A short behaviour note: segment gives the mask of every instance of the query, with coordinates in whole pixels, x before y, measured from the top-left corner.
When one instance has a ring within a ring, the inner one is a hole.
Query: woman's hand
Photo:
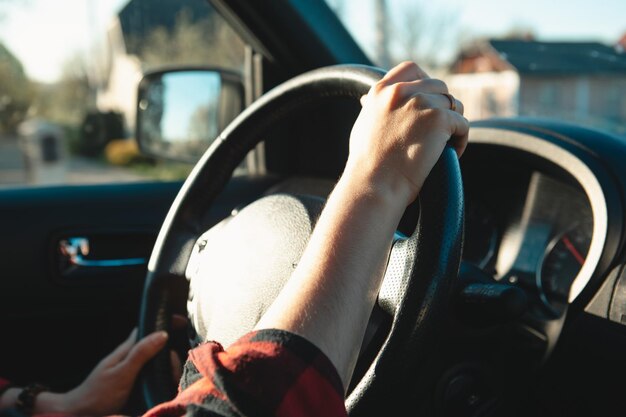
[[[136,337],[137,332],[135,328],[126,340],[96,366],[82,384],[65,394],[51,394],[56,402],[55,406],[46,403],[46,398],[43,392],[36,402],[37,409],[46,408],[45,412],[50,412],[51,409],[73,415],[80,416],[103,416],[119,412],[126,402],[129,396],[137,376],[142,367],[164,347],[168,338],[167,333],[162,331],[153,333],[137,342]]]
[[[350,153],[344,176],[355,176],[368,187],[369,191],[386,198],[400,199],[407,205],[415,199],[430,171],[438,159],[446,143],[450,142],[460,156],[465,149],[469,128],[468,122],[462,115],[464,106],[456,99],[453,107],[447,87],[442,81],[429,78],[421,68],[412,62],[405,62],[390,70],[362,99],[363,108],[352,130],[350,142]]]

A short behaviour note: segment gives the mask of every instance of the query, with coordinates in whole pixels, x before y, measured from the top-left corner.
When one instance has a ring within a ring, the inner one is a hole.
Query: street
[[[27,183],[26,171],[24,167],[24,161],[20,150],[17,144],[16,138],[12,137],[0,139],[0,185],[14,184],[14,185]]]
[[[59,162],[46,163],[31,157],[32,162],[27,162],[19,145],[16,137],[0,136],[0,187],[9,186],[65,184],[82,184],[130,182],[143,180],[141,176],[127,169],[106,164],[97,160],[93,160],[72,155],[64,155]]]

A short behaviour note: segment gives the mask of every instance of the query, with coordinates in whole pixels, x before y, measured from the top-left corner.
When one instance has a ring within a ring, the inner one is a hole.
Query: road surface
[[[125,168],[108,165],[99,161],[86,158],[65,155],[60,162],[48,163],[38,162],[36,158],[34,162],[30,162],[24,155],[19,145],[16,137],[0,136],[0,187],[11,186],[38,185],[63,184],[85,184],[141,181],[143,177]]]

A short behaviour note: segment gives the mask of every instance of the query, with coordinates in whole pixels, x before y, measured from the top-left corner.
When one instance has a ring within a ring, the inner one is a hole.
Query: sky
[[[215,73],[176,72],[163,76],[164,92],[165,96],[162,101],[167,104],[164,109],[161,123],[163,138],[171,142],[182,140],[190,136],[190,124],[195,112],[201,107],[219,101],[220,77]]]
[[[539,40],[576,40],[599,41],[613,45],[626,31],[626,0],[386,0],[393,19],[397,22],[395,26],[396,38],[400,37],[408,15],[412,13],[419,17],[417,24],[431,24],[433,20],[440,20],[444,17],[449,28],[441,34],[444,49],[451,53],[459,43],[471,37],[484,37],[501,35],[516,27],[531,29]],[[373,19],[373,1],[359,0],[326,0],[332,6],[343,4],[340,8],[342,19],[364,49],[372,55],[374,42]],[[436,40],[430,40],[436,45]]]
[[[0,41],[21,60],[29,76],[40,81],[52,82],[60,76],[63,64],[70,54],[79,53],[105,35],[112,18],[128,0],[0,0]]]
[[[503,34],[512,27],[523,27],[532,29],[541,40],[598,40],[613,44],[626,30],[626,0],[411,0],[387,0],[394,17],[399,20],[399,10],[415,9],[426,10],[422,15],[428,21],[444,14],[454,16],[448,20],[449,28],[441,40],[448,45],[441,48],[452,51],[454,45],[465,37]],[[37,80],[51,82],[60,76],[63,63],[71,54],[84,50],[103,36],[115,13],[125,4],[127,0],[0,0],[0,39],[23,63],[29,76]],[[343,10],[347,25],[370,53],[373,42],[373,9],[369,0],[327,0],[332,4],[343,1]]]

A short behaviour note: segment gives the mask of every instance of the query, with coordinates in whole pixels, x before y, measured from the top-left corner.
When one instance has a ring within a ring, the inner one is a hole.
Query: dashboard
[[[590,150],[573,141],[564,141],[566,128],[541,122],[524,123],[502,120],[483,126],[475,122],[470,132],[470,142],[464,155],[460,160],[465,191],[465,236],[463,260],[476,266],[498,281],[516,285],[524,289],[536,311],[548,317],[561,316],[565,309],[576,300],[586,304],[597,291],[615,255],[617,234],[620,230],[621,212],[615,198],[618,194],[611,189],[611,179],[605,176],[605,167],[596,165]],[[305,193],[324,196],[333,188],[334,180],[318,181],[323,187],[303,183],[301,179],[291,184],[283,184],[274,191]],[[407,217],[399,226],[399,231],[408,237],[414,230],[417,218]],[[343,165],[327,163],[333,169],[327,176],[337,178]],[[306,171],[297,173],[305,178],[315,176],[319,173]],[[330,148],[324,155],[335,155],[336,149]],[[590,140],[598,139],[595,132]]]
[[[591,204],[583,188],[569,173],[555,166],[510,148],[491,146],[480,146],[480,152],[472,152],[471,146],[462,160],[466,198],[466,222],[463,260],[479,267],[497,280],[522,287],[530,297],[532,306],[549,315],[559,315],[567,306],[573,282],[580,273],[589,253],[594,229],[594,218]]]
[[[453,309],[437,327],[438,357],[430,364],[434,369],[428,380],[437,380],[437,391],[460,381],[484,397],[512,395],[513,409],[525,410],[515,397],[521,396],[530,410],[519,415],[614,415],[624,386],[607,375],[610,369],[616,377],[626,372],[626,364],[621,359],[626,343],[626,272],[624,260],[624,206],[626,185],[625,146],[623,139],[553,121],[517,118],[472,122],[468,147],[460,160],[465,194],[465,229],[463,264],[474,264],[479,268],[463,268],[455,284],[496,281],[516,286],[528,300],[521,315],[513,317],[501,308],[504,303],[483,303],[480,311],[461,309],[458,293],[452,293]],[[301,179],[282,183],[271,191],[326,196],[344,166],[327,159],[337,153],[338,134],[322,154],[327,170],[295,172],[302,177],[326,180],[306,182]],[[375,309],[366,336],[375,351],[393,323],[382,312]],[[417,219],[410,217],[402,221],[398,230],[407,236],[414,232]],[[548,412],[540,413],[533,408],[537,403],[554,405]],[[318,133],[309,139],[312,143],[327,136]],[[307,155],[312,152],[292,151],[292,155]],[[493,286],[494,292],[502,290],[503,286]],[[561,413],[564,404],[571,408]],[[316,132],[312,127],[304,132]]]
[[[513,215],[500,211],[507,205],[502,202],[489,203],[481,196],[468,196],[466,204],[466,238],[464,252],[464,260],[472,263],[491,274],[498,280],[521,286],[536,296],[548,311],[559,312],[567,303],[571,284],[582,268],[590,246],[593,228],[593,218],[590,205],[582,190],[538,171],[530,173],[525,195],[517,199],[518,205]],[[506,191],[492,188],[495,197],[507,195]]]
[[[485,398],[510,395],[535,396],[526,402],[531,409],[537,402],[554,404],[554,410],[560,410],[563,404],[571,404],[575,413],[537,413],[535,409],[521,415],[615,415],[597,410],[607,410],[618,404],[623,384],[602,383],[609,368],[621,376],[626,370],[626,365],[619,360],[626,344],[626,272],[623,267],[623,192],[626,188],[624,143],[598,133],[557,123],[516,120],[475,122],[470,132],[470,144],[460,161],[465,193],[465,233],[463,261],[479,267],[465,270],[477,269],[498,281],[521,288],[529,301],[521,316],[506,316],[501,304],[486,306],[484,314],[471,316],[459,308],[459,296],[453,294],[454,313],[446,316],[437,327],[438,357],[430,365],[439,390],[457,383],[468,392],[478,392]],[[329,161],[321,175],[316,171],[295,172],[298,176],[279,183],[267,193],[288,193],[327,196],[343,166]],[[357,376],[364,373],[394,322],[380,309],[374,309],[366,335],[364,365],[357,365]],[[408,218],[398,229],[407,236],[415,230],[416,218]],[[469,274],[458,278],[457,283],[465,284],[475,278]],[[335,155],[337,149],[330,147],[321,156]],[[543,372],[537,379],[534,374],[539,368]],[[291,152],[301,156],[307,152]]]

